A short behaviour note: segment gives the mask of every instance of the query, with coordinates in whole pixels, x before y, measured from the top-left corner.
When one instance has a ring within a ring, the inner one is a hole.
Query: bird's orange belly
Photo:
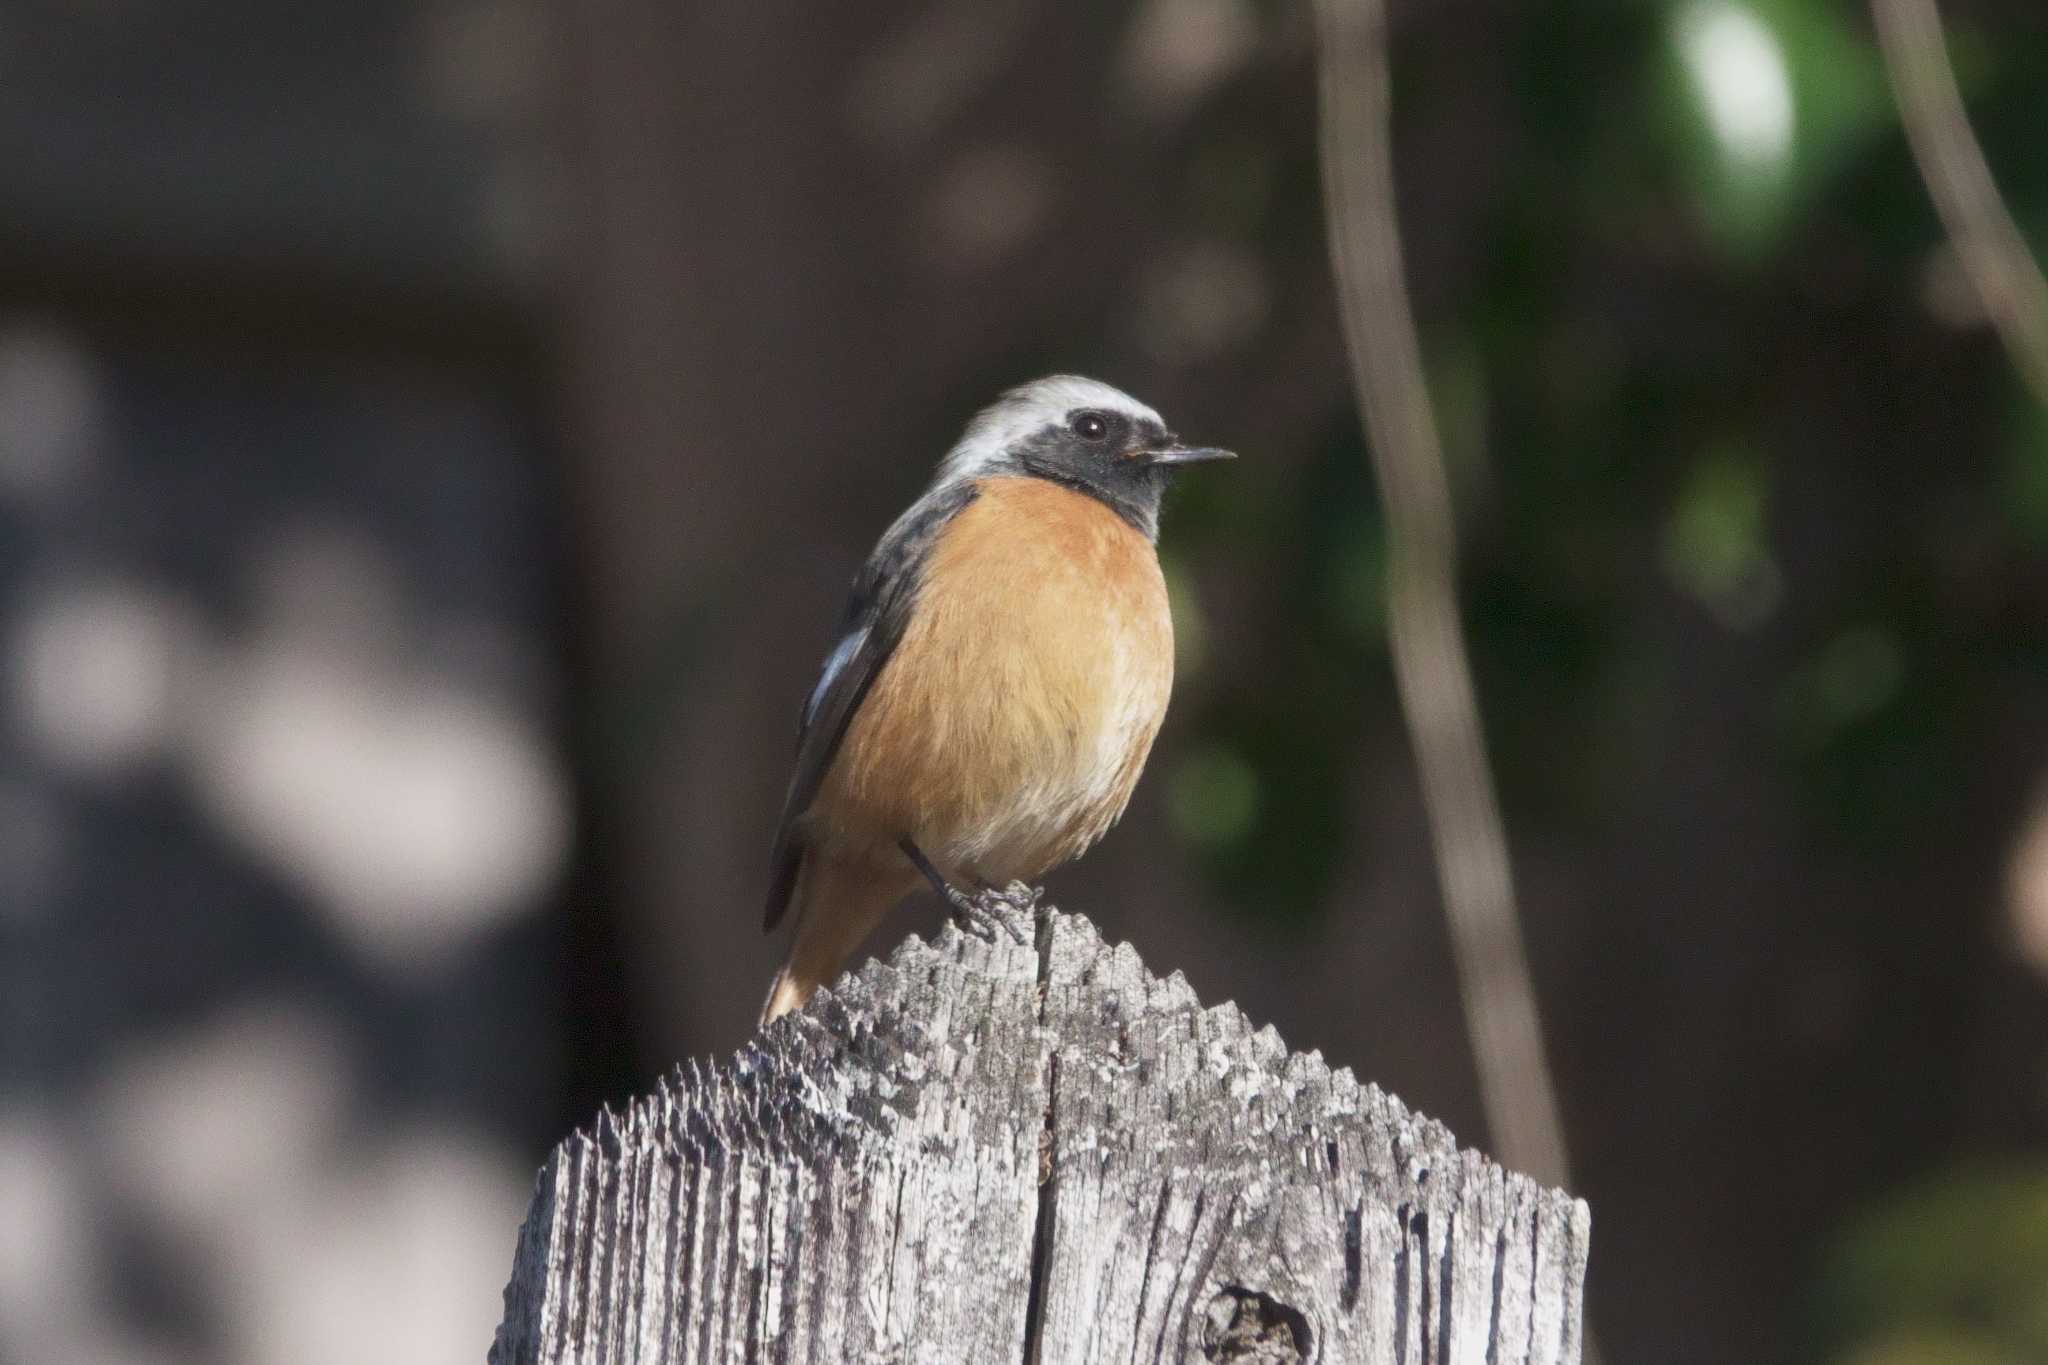
[[[1163,580],[1150,542],[1092,498],[1035,480],[991,479],[936,543],[910,625],[851,725],[809,817],[814,839],[881,844],[908,835],[951,876],[999,882],[1035,878],[1091,846],[1122,815],[1164,715],[1172,680],[1172,635]]]

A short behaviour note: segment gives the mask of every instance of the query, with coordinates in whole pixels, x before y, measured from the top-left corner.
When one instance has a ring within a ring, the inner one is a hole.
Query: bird
[[[1177,470],[1236,457],[1229,450],[1183,443],[1154,409],[1102,381],[1056,374],[1008,390],[971,420],[922,493],[885,531],[855,578],[836,641],[801,712],[796,760],[773,843],[763,928],[770,932],[793,911],[796,926],[761,1013],[763,1026],[805,1003],[899,901],[926,884],[972,929],[979,913],[967,889],[1035,881],[1092,847],[1124,813],[1166,712],[1175,668],[1172,622],[1156,545],[1165,486]]]

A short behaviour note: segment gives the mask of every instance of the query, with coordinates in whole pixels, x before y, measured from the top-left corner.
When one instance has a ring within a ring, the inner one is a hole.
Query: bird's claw
[[[1020,946],[1028,945],[1032,941],[1017,921],[1017,917],[950,886],[947,896],[955,923],[966,933],[985,942],[994,942],[997,929],[1001,930]],[[1002,903],[1008,908],[1009,903],[1006,898]]]

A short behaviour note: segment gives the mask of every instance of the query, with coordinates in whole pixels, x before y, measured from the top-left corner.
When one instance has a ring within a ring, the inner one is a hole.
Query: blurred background
[[[478,1360],[488,1344],[534,1169],[553,1140],[687,1055],[723,1055],[746,1038],[779,946],[757,932],[766,858],[802,702],[860,559],[970,413],[1005,386],[1056,368],[1100,374],[1245,458],[1175,495],[1163,539],[1182,651],[1174,711],[1124,825],[1051,890],[1146,956],[1487,1144],[1423,812],[1385,644],[1385,533],[1351,392],[1318,194],[1314,28],[1305,6],[1266,0],[703,5],[550,0],[17,0],[0,7],[0,1361],[45,1365]],[[2048,1355],[2048,417],[2001,345],[1919,179],[1866,10],[1830,0],[1395,0],[1391,26],[1395,161],[1410,287],[1462,533],[1464,613],[1574,1171],[1595,1215],[1589,1317],[1609,1362],[2027,1363]],[[2022,232],[2048,249],[2048,13],[2034,0],[1945,0],[1942,10],[1969,115]],[[884,932],[935,926],[919,902]]]

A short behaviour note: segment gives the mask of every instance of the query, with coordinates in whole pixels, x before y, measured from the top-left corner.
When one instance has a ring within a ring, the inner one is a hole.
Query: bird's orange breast
[[[1041,479],[1000,476],[982,481],[977,498],[950,522],[932,547],[910,622],[848,730],[810,816],[814,837],[890,841],[908,834],[948,872],[996,881],[1034,877],[1084,851],[1121,816],[1165,713],[1172,682],[1173,640],[1165,585],[1151,541],[1096,499]]]

